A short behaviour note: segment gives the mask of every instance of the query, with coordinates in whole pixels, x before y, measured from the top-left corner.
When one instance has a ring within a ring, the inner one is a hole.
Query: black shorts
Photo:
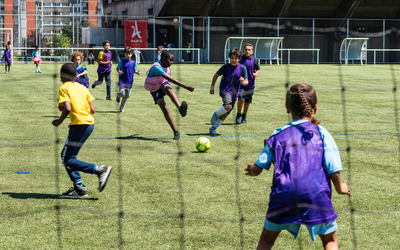
[[[244,99],[246,103],[252,103],[252,97],[254,93],[254,89],[244,90],[246,89],[240,89],[239,96],[239,100]]]
[[[166,85],[171,86],[169,82],[170,81],[167,81],[163,83],[157,91],[151,92],[150,92],[153,97],[155,104],[157,104],[157,100],[158,100],[162,98],[163,100],[165,95],[163,91],[163,90]]]

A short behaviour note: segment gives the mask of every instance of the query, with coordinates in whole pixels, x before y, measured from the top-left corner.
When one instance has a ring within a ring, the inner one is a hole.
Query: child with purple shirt
[[[10,73],[10,68],[12,61],[12,55],[11,51],[10,46],[9,44],[6,44],[4,53],[3,60],[5,63],[5,74]],[[8,67],[8,72],[7,70]]]
[[[210,90],[210,94],[214,94],[214,88],[216,81],[220,75],[223,75],[220,82],[219,91],[220,97],[222,97],[223,105],[219,110],[214,113],[211,119],[211,123],[212,125],[209,130],[211,135],[218,135],[216,130],[223,122],[227,117],[233,108],[238,96],[241,85],[246,86],[248,82],[247,70],[245,66],[239,63],[241,56],[241,51],[237,48],[232,48],[229,53],[230,63],[224,65],[214,74]]]
[[[89,87],[89,80],[87,74],[88,74],[87,67],[86,69],[85,65],[80,65],[82,62],[84,57],[82,52],[76,51],[71,54],[71,60],[74,64],[76,66],[77,76],[75,80],[75,82],[79,82],[79,83],[87,88]]]
[[[117,101],[118,103],[122,100],[120,107],[120,113],[124,112],[124,107],[127,100],[130,96],[132,88],[133,82],[134,74],[140,75],[140,71],[138,70],[136,62],[134,60],[130,60],[133,54],[132,50],[129,46],[124,49],[124,53],[125,59],[120,60],[120,61],[117,67],[117,71],[119,74],[119,91],[117,94]]]
[[[97,61],[98,65],[98,71],[97,69],[98,76],[98,80],[96,81],[92,84],[92,88],[94,88],[98,85],[102,85],[104,77],[106,82],[107,88],[107,95],[106,100],[112,100],[111,97],[111,80],[112,58],[112,54],[110,50],[110,42],[107,40],[103,42],[103,46],[104,50],[99,53]]]
[[[271,190],[269,204],[263,229],[257,249],[271,249],[281,230],[288,230],[296,239],[301,224],[306,226],[313,241],[319,236],[325,249],[338,249],[337,225],[336,221],[337,215],[333,207],[331,199],[331,180],[338,194],[346,194],[350,196],[350,190],[347,184],[341,182],[340,172],[342,168],[340,156],[337,146],[329,132],[320,125],[320,121],[314,117],[317,110],[317,96],[312,86],[305,84],[295,84],[286,93],[286,112],[291,114],[293,121],[286,125],[274,131],[270,138],[266,139],[264,149],[254,164],[249,163],[245,170],[249,176],[258,176],[264,169],[269,170],[272,162],[275,165]]]
[[[258,60],[252,56],[253,52],[253,45],[249,43],[245,43],[243,51],[243,55],[239,63],[245,66],[247,70],[248,76],[248,80],[249,82],[247,86],[241,86],[238,100],[237,105],[237,110],[236,123],[240,124],[241,123],[247,123],[247,114],[249,107],[252,102],[252,98],[254,93],[255,83],[255,78],[259,75],[260,71],[260,66]],[[242,111],[242,106],[243,108],[243,114]]]

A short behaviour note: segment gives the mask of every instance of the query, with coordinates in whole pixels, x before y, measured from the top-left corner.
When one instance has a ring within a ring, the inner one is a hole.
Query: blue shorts
[[[164,94],[163,90],[167,85],[170,86],[171,86],[169,82],[170,81],[167,81],[163,83],[157,91],[151,92],[150,92],[153,97],[155,104],[157,104],[157,100],[162,99],[164,99],[165,94]]]
[[[12,64],[12,60],[7,60],[7,58],[5,61],[5,65],[11,65]]]
[[[98,73],[98,78],[97,82],[101,82],[97,84],[94,85],[98,85],[102,84],[104,77],[107,85],[111,85],[111,72],[106,72],[104,73]]]
[[[327,223],[323,223],[315,225],[309,226],[311,225],[305,225],[307,228],[311,237],[312,241],[316,241],[316,235],[324,235],[332,233],[336,231],[337,230],[337,226],[336,219],[332,221]],[[300,224],[289,223],[281,224],[276,224],[271,222],[266,219],[264,223],[264,228],[271,231],[277,231],[286,230],[290,232],[294,237],[294,239],[296,239],[300,228]]]
[[[239,92],[239,100],[244,99],[246,103],[252,103],[252,97],[254,93],[254,89],[247,89],[249,90],[243,89],[241,88]]]

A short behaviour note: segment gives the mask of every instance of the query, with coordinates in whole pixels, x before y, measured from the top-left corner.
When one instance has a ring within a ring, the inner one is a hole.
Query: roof
[[[400,18],[400,1],[374,0],[248,0],[242,1],[236,0],[198,0],[194,1],[182,0],[166,0],[166,1],[160,12],[159,16],[205,16],[228,17],[282,17],[305,18],[368,18],[385,19]]]

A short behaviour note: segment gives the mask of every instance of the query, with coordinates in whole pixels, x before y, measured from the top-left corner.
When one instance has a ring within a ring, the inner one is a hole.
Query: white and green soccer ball
[[[196,142],[195,145],[198,151],[203,152],[205,152],[209,150],[211,146],[211,144],[208,138],[204,137],[200,137]]]

